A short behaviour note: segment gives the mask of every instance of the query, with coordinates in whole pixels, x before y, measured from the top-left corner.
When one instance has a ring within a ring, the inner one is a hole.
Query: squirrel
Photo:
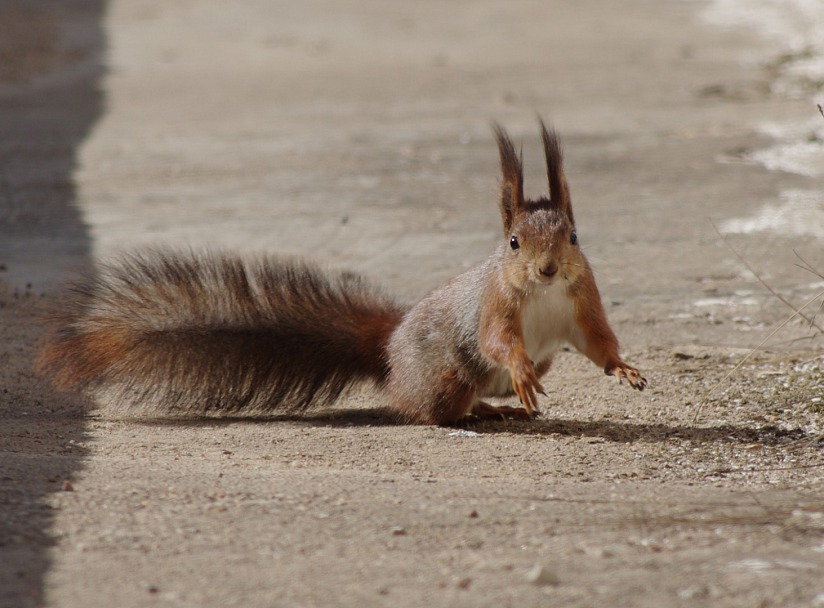
[[[608,323],[590,265],[580,248],[558,135],[539,119],[549,181],[549,196],[532,200],[524,198],[522,158],[501,125],[493,124],[503,175],[499,203],[504,237],[489,258],[440,286],[412,307],[404,306],[360,276],[345,272],[325,272],[310,263],[273,257],[244,258],[227,254],[153,251],[128,255],[101,268],[95,276],[71,286],[62,310],[55,314],[56,327],[40,350],[37,368],[51,375],[58,388],[100,393],[127,407],[193,415],[292,412],[334,402],[345,390],[362,381],[374,381],[385,393],[392,412],[402,423],[452,425],[467,417],[529,420],[540,414],[537,394],[545,394],[540,378],[550,369],[554,352],[568,342],[606,372],[642,391],[648,380],[620,358],[618,342]],[[491,406],[482,397],[516,395],[522,406]]]

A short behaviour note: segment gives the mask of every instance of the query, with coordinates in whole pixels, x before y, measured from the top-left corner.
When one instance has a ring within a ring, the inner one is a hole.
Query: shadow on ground
[[[500,433],[551,436],[592,437],[620,443],[647,442],[662,442],[672,439],[678,439],[706,443],[714,442],[773,445],[816,439],[799,429],[781,429],[775,426],[755,427],[728,424],[709,427],[626,422],[605,420],[581,421],[562,419],[542,419],[524,422],[507,420],[495,421],[475,421],[468,419],[456,427],[488,434]],[[289,414],[266,416],[248,416],[204,418],[181,417],[159,418],[134,418],[134,422],[148,425],[171,426],[179,425],[188,427],[236,424],[258,424],[284,422],[302,422],[309,425],[339,427],[388,426],[400,425],[389,408],[359,409],[342,408],[302,414]]]
[[[85,408],[82,402],[51,393],[31,371],[36,342],[42,333],[41,292],[48,278],[57,277],[65,264],[89,269],[89,236],[76,206],[76,192],[73,179],[78,149],[103,111],[100,83],[105,39],[102,24],[104,0],[68,0],[58,3],[45,0],[5,0],[0,6],[0,172],[0,346],[2,392],[0,401],[0,605],[17,608],[43,605],[46,574],[50,565],[49,547],[54,543],[54,514],[49,497],[55,492],[72,490],[71,481],[82,467],[84,456]],[[49,252],[46,256],[26,255],[34,251]],[[49,258],[48,267],[38,260]]]

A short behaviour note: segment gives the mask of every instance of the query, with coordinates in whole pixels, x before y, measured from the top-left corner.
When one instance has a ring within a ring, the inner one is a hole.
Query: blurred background
[[[1,262],[7,282],[43,289],[75,269],[120,250],[143,245],[201,246],[306,255],[376,275],[413,296],[485,255],[497,239],[497,156],[489,124],[499,120],[524,147],[529,194],[545,191],[535,114],[555,124],[566,142],[568,170],[581,234],[594,263],[628,298],[642,289],[664,297],[683,280],[736,272],[712,253],[718,242],[710,218],[731,235],[742,235],[741,246],[756,264],[776,262],[775,247],[761,258],[766,237],[792,259],[791,247],[818,243],[824,230],[821,196],[824,120],[814,108],[822,93],[822,5],[816,2],[765,0],[758,2],[627,1],[607,6],[602,2],[424,2],[411,5],[363,1],[287,3],[249,0],[232,5],[210,0],[108,2],[73,0],[59,4],[10,0],[0,14],[0,100],[4,135],[0,174]]]

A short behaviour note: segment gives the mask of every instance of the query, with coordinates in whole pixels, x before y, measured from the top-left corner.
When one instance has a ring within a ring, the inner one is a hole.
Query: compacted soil
[[[61,4],[21,1],[0,7],[0,537],[0,606],[824,606],[824,356],[820,291],[824,269],[820,172],[788,169],[780,146],[821,149],[824,121],[815,109],[816,83],[793,78],[795,62],[806,60],[746,29],[718,29],[703,18],[710,3],[627,0],[616,2],[452,2],[390,6],[382,2],[189,2],[72,0]],[[553,122],[563,136],[579,234],[628,361],[645,371],[650,387],[641,394],[608,378],[577,353],[562,353],[546,379],[541,419],[470,423],[455,428],[394,425],[380,393],[363,386],[332,408],[297,417],[183,419],[138,417],[104,400],[55,392],[31,367],[50,312],[62,302],[60,282],[121,250],[155,245],[303,255],[369,275],[409,301],[489,254],[499,235],[497,153],[489,122],[500,121],[523,146],[528,194],[546,191],[535,113]],[[809,301],[807,320],[792,312]]]

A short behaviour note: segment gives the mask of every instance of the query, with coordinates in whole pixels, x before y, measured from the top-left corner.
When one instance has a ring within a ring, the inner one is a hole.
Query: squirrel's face
[[[583,258],[574,225],[569,219],[556,210],[537,205],[535,209],[522,215],[512,225],[506,249],[506,262],[507,276],[514,287],[526,289],[532,284],[551,285],[559,281],[566,283],[574,283],[584,268]]]
[[[588,266],[579,248],[569,190],[563,168],[561,144],[554,130],[548,130],[541,120],[541,134],[546,160],[549,196],[534,200],[524,198],[522,161],[510,138],[499,125],[494,127],[500,155],[502,176],[500,208],[505,238],[508,244],[504,251],[505,277],[515,289],[524,290],[535,284],[548,286],[562,281],[568,284],[574,283]]]

